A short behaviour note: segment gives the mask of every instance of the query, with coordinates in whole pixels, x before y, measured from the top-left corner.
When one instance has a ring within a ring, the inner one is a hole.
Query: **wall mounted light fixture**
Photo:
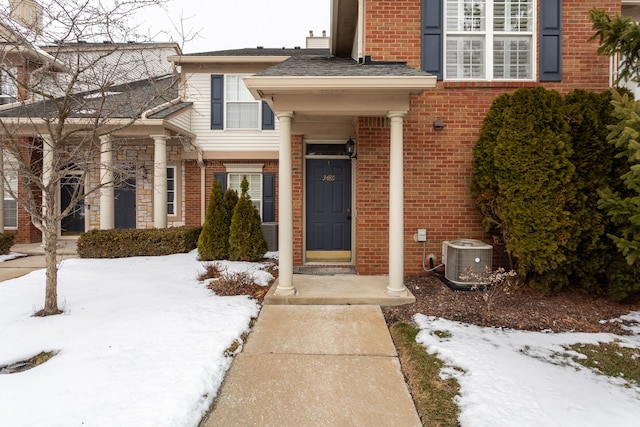
[[[141,178],[144,180],[146,180],[147,176],[147,171],[144,165],[142,165],[139,170],[140,172]]]
[[[349,140],[345,143],[345,147],[346,151],[350,158],[357,158],[357,154],[355,151],[355,142],[351,139],[353,138],[349,138]]]
[[[433,126],[434,130],[438,131],[442,131],[444,129],[445,125],[443,119],[435,119],[433,123]]]

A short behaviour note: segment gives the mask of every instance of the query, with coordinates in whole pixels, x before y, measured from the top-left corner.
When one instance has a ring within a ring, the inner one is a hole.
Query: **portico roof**
[[[313,93],[336,94],[374,94],[391,93],[407,95],[415,95],[436,86],[436,77],[428,73],[412,68],[401,62],[377,62],[367,61],[361,63],[349,58],[341,58],[325,55],[298,55],[288,59],[252,76],[244,77],[245,83],[256,99],[267,98],[279,94],[309,94]]]

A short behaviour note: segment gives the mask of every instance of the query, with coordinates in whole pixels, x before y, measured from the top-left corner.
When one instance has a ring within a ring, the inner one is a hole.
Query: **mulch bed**
[[[579,290],[568,290],[552,296],[545,296],[524,285],[509,294],[495,294],[490,311],[481,291],[454,291],[449,288],[435,275],[429,274],[407,278],[404,283],[416,298],[416,303],[408,305],[382,308],[388,325],[398,322],[413,323],[413,316],[418,313],[481,326],[536,331],[561,332],[605,332],[625,335],[629,332],[621,328],[622,322],[608,322],[632,311],[640,311],[640,295],[628,301],[619,303],[606,298],[596,298]],[[264,297],[269,288],[252,284],[214,282],[208,286],[219,295],[249,295],[261,304]],[[277,268],[273,268],[270,272],[277,278]]]
[[[574,332],[607,332],[619,334],[629,334],[620,327],[621,322],[608,322],[609,319],[615,319],[632,311],[640,311],[640,296],[620,304],[605,298],[595,298],[579,290],[568,290],[552,296],[545,296],[525,286],[520,288],[509,294],[496,295],[490,311],[481,291],[453,291],[449,288],[434,275],[425,275],[408,278],[404,283],[417,299],[416,303],[404,306],[383,308],[383,313],[388,324],[399,322],[412,323],[413,316],[419,313],[477,325],[535,331]]]

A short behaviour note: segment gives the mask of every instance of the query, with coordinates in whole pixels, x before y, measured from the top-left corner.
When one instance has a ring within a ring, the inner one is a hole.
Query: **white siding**
[[[191,118],[191,132],[197,135],[196,142],[206,151],[277,151],[279,144],[279,124],[276,117],[275,130],[211,130],[211,107],[210,96],[211,74],[205,73],[187,74],[186,93],[186,101],[193,102]]]
[[[170,119],[169,122],[170,123],[174,125],[183,129],[190,130],[191,128],[191,110],[188,110]]]

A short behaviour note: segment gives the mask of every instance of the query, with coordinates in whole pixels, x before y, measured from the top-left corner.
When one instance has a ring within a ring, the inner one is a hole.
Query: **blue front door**
[[[351,251],[351,224],[352,220],[351,207],[351,159],[307,159],[306,205],[306,241],[307,251]]]
[[[136,228],[136,178],[131,178],[124,181],[114,188],[114,228],[124,228],[122,229]]]
[[[84,194],[84,187],[82,183],[82,175],[78,174],[71,174],[62,178],[60,186],[60,201],[61,211],[66,210],[74,199],[77,200],[69,214],[62,219],[60,224],[61,230],[61,235],[65,236],[70,235],[79,235],[85,231],[85,217]]]

